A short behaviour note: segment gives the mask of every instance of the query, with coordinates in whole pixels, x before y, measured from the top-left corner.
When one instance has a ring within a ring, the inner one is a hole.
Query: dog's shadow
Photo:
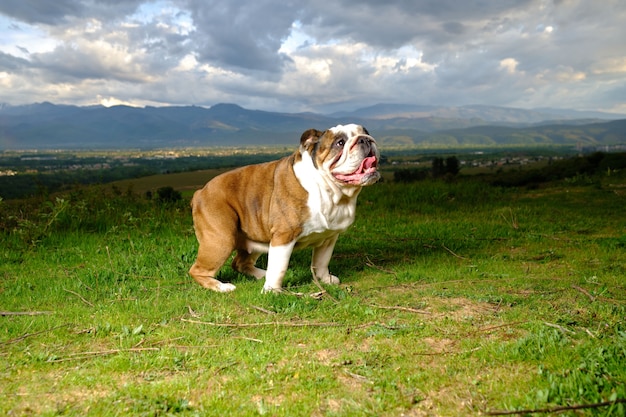
[[[303,250],[295,251],[290,258],[289,265],[284,278],[283,285],[284,288],[303,286],[312,283],[312,274],[310,269],[310,265],[312,253],[308,248]],[[259,281],[264,282],[265,278],[257,279],[252,276],[240,273],[232,268],[231,263],[234,257],[235,253],[229,258],[221,268],[216,278],[220,281],[226,283],[230,283],[237,285],[238,283]],[[256,262],[256,267],[263,269],[267,269],[268,254],[262,254]]]

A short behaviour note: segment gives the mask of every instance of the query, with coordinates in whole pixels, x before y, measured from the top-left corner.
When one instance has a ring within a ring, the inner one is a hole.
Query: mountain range
[[[208,108],[194,106],[174,107],[85,106],[58,105],[46,102],[20,106],[0,105],[0,150],[19,149],[75,149],[199,147],[253,145],[297,145],[301,132],[311,128],[324,129],[338,124],[355,123],[364,125],[382,145],[410,145],[436,147],[494,145],[533,145],[564,144],[588,146],[626,144],[626,115],[596,112],[581,112],[557,109],[537,109],[531,110],[489,106],[466,106],[454,107],[395,104],[379,104],[353,111],[328,114],[304,113],[281,113],[246,109],[234,104],[218,104]]]

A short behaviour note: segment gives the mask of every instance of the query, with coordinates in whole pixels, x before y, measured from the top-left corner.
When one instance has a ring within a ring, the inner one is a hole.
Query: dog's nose
[[[361,146],[363,146],[366,151],[369,152],[371,149],[371,140],[366,136],[360,136],[357,138],[356,145]]]

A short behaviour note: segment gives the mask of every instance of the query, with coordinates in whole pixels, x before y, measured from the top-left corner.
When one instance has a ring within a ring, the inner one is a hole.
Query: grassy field
[[[47,202],[0,202],[0,396],[0,414],[15,416],[167,416],[241,415],[300,416],[473,416],[559,412],[563,415],[624,416],[626,408],[626,175],[613,175],[560,182],[529,190],[493,187],[467,178],[453,182],[381,183],[362,191],[355,224],[338,242],[330,270],[342,279],[342,285],[321,290],[310,281],[309,250],[295,253],[287,279],[288,294],[261,294],[262,283],[223,268],[220,279],[236,283],[237,291],[223,295],[204,290],[186,275],[197,250],[187,198],[174,205],[140,198],[123,187],[79,189]],[[153,184],[179,187],[207,180],[189,177],[174,184],[164,176]],[[129,190],[144,189],[135,183]]]

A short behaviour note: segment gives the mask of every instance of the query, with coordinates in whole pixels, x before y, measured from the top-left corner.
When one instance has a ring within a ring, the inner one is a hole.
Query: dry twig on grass
[[[589,292],[582,288],[576,285],[571,285],[572,288],[577,290],[585,295],[589,298],[591,302],[593,302],[595,301],[595,297],[590,294]]]
[[[27,338],[49,332],[53,331],[60,328],[69,326],[70,324],[71,323],[68,323],[53,327],[52,328],[33,333],[27,333],[19,337],[2,342],[0,344],[4,344],[6,345],[18,342]]]
[[[374,264],[369,258],[370,257],[366,257],[366,266],[377,269],[388,274],[390,274],[397,278],[397,273],[391,270],[385,269]]]
[[[91,307],[94,307],[94,304],[93,304],[87,300],[82,296],[78,293],[64,288],[63,290],[72,294],[78,297],[79,297],[80,300]]]
[[[575,334],[575,332],[564,327],[559,325],[547,322],[544,322],[545,325],[559,330],[564,333]]]
[[[516,322],[509,323],[493,326],[492,326],[481,328],[476,331],[471,333],[471,335],[476,335],[474,334],[489,332],[503,328],[515,326],[521,324],[525,324],[529,322],[525,321],[518,321]]]
[[[444,249],[451,254],[457,258],[464,260],[468,260],[469,258],[464,257],[457,254],[448,248],[444,245],[441,245],[443,249]]]
[[[339,301],[325,290],[322,286],[317,278],[318,277],[314,277],[313,282],[320,290],[320,292],[310,294],[311,297],[315,299],[319,300],[325,296],[325,295],[329,297],[335,304],[339,304]]]
[[[383,306],[372,304],[368,304],[372,307],[382,309],[392,310],[396,310],[414,313],[430,315],[432,314],[431,312],[424,310],[417,309],[409,307],[397,306]]]
[[[266,314],[274,315],[277,313],[275,312],[258,306],[252,305],[250,306],[256,310],[257,310]]]

